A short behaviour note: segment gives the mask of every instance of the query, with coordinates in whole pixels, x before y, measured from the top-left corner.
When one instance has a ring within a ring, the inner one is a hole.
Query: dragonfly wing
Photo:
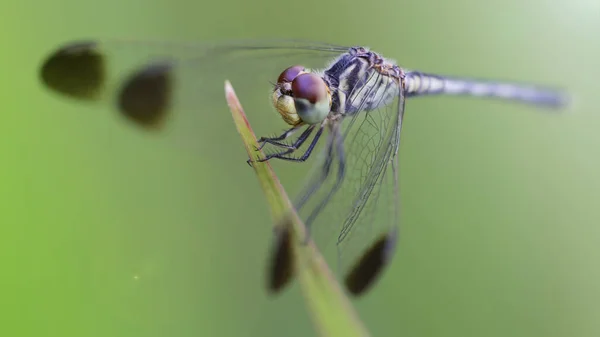
[[[215,43],[197,43],[121,40],[90,41],[71,42],[57,49],[46,58],[40,69],[41,83],[52,91],[63,96],[105,106],[109,110],[117,111],[127,121],[141,129],[168,139],[186,148],[197,149],[195,144],[199,144],[198,133],[220,129],[213,124],[217,119],[210,109],[226,109],[222,88],[224,80],[229,79],[236,88],[248,110],[262,113],[273,109],[268,94],[281,71],[294,64],[301,64],[307,67],[323,67],[329,59],[346,50],[345,47],[313,42],[274,40],[252,40]],[[222,121],[227,123],[225,116]]]
[[[346,288],[352,293],[358,295],[365,292],[384,268],[392,254],[395,242],[399,203],[397,187],[397,167],[393,165],[399,145],[401,125],[404,108],[404,96],[400,95],[394,104],[372,111],[359,113],[343,119],[342,123],[331,125],[325,144],[303,190],[295,201],[295,205],[306,224],[312,237],[330,261],[337,261],[339,272],[346,277]],[[372,262],[378,259],[379,263],[376,267]],[[369,270],[366,265],[377,268]]]
[[[395,252],[399,234],[400,214],[399,158],[398,153],[405,106],[405,99],[401,90],[398,100],[395,119],[391,121],[391,129],[385,130],[390,132],[388,142],[384,143],[385,150],[380,150],[379,159],[375,161],[377,167],[370,172],[370,178],[361,186],[361,190],[353,205],[351,214],[347,217],[337,241],[338,249],[338,256],[342,259],[341,264],[345,271],[344,280],[347,289],[354,294],[363,294],[372,286],[390,262]],[[368,186],[374,185],[372,189]]]

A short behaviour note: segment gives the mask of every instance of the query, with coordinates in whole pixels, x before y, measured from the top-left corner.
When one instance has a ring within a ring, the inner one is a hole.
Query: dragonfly
[[[255,92],[258,87],[271,95],[261,101],[277,112],[287,126],[283,132],[259,138],[260,150],[265,150],[266,156],[247,159],[251,165],[275,159],[295,163],[311,162],[305,182],[293,203],[309,234],[324,249],[332,246],[347,292],[359,296],[370,290],[390,264],[398,246],[400,220],[399,151],[406,100],[418,97],[447,95],[487,98],[518,102],[553,110],[566,106],[569,98],[562,90],[536,85],[445,76],[407,69],[367,47],[355,46],[351,47],[311,41],[285,40],[252,40],[205,43],[123,40],[84,40],[67,42],[52,51],[44,60],[40,70],[41,83],[50,90],[63,96],[109,107],[130,123],[151,134],[164,134],[178,144],[190,145],[190,137],[197,137],[199,126],[207,123],[204,108],[210,100],[222,100],[222,82],[228,78],[240,92]],[[274,281],[268,287],[278,289],[283,286]],[[282,252],[276,249],[274,260],[280,259]]]

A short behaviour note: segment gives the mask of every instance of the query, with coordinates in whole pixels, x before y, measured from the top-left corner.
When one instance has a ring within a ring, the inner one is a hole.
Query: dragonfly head
[[[321,76],[311,72],[302,66],[297,65],[288,68],[281,73],[274,88],[272,96],[274,106],[287,124],[294,125],[298,125],[302,123],[311,124],[316,124],[321,122],[326,118],[330,111],[332,102],[330,89]]]

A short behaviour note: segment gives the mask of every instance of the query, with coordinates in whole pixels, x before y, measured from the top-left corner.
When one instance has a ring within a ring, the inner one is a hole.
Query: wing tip
[[[289,226],[285,225],[275,227],[275,235],[274,244],[272,248],[271,261],[268,267],[267,276],[268,285],[267,286],[268,291],[272,293],[277,293],[287,286],[292,279],[294,270],[292,245],[291,243],[292,237]]]
[[[138,125],[146,129],[153,130],[161,127],[168,114],[171,105],[173,92],[172,88],[173,82],[172,74],[173,68],[173,63],[166,61],[150,63],[133,73],[130,77],[126,79],[118,94],[117,102],[119,111],[128,119]]]
[[[69,97],[84,100],[96,100],[101,96],[105,85],[106,73],[105,67],[106,63],[105,57],[99,47],[98,43],[92,40],[81,40],[71,42],[58,48],[45,59],[40,70],[40,76],[44,85],[54,91]]]
[[[376,282],[389,263],[395,251],[397,238],[397,228],[394,228],[380,236],[365,252],[349,272],[346,276],[344,281],[346,289],[354,296],[359,296],[365,294]]]

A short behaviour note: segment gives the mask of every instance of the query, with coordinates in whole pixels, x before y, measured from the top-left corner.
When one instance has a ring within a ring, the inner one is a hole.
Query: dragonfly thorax
[[[341,55],[325,69],[324,74],[332,84],[334,94],[333,101],[334,111],[347,115],[352,115],[361,111],[369,111],[389,105],[398,95],[404,74],[400,68],[392,61],[386,59],[380,55],[363,47],[353,47],[347,52]]]
[[[331,108],[332,101],[331,94],[329,87],[321,76],[301,66],[297,65],[288,68],[281,73],[274,87],[272,97],[273,105],[285,122],[291,125],[308,124],[317,124],[322,122],[328,115]]]

